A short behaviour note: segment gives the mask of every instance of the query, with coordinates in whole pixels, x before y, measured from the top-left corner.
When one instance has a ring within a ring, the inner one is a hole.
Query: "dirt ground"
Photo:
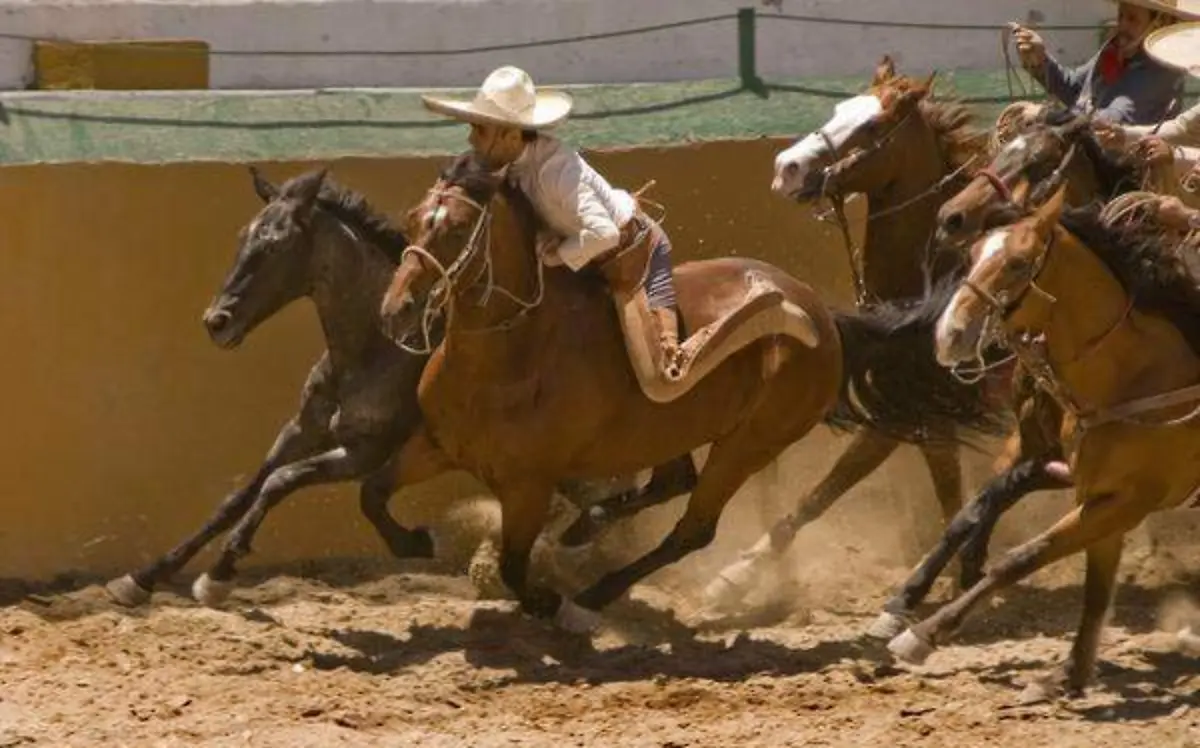
[[[193,746],[869,746],[1200,746],[1200,677],[1195,660],[1178,651],[1173,633],[1191,612],[1183,570],[1197,565],[1174,545],[1151,553],[1138,537],[1131,539],[1113,619],[1104,643],[1100,684],[1081,700],[1034,707],[1014,706],[1020,684],[1063,656],[1081,604],[1078,559],[1047,571],[996,601],[921,669],[898,668],[881,645],[860,635],[906,568],[876,551],[896,523],[836,512],[807,530],[777,571],[748,601],[748,614],[720,622],[695,616],[699,590],[719,564],[731,558],[731,544],[663,571],[607,612],[601,629],[592,638],[572,635],[520,615],[509,601],[481,600],[461,568],[371,560],[328,562],[254,572],[222,611],[193,604],[184,584],[156,594],[150,607],[128,612],[109,603],[99,580],[60,580],[61,589],[8,589],[0,613],[0,746]],[[652,511],[636,529],[615,529],[585,560],[544,544],[537,558],[568,590],[653,542],[680,509],[675,505]],[[741,506],[729,536],[750,537],[762,524]]]

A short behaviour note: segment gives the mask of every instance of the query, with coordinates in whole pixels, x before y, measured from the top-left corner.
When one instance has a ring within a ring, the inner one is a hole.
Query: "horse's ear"
[[[255,166],[252,165],[248,168],[252,178],[254,188],[256,193],[264,203],[271,202],[278,194],[277,188],[268,181]]]
[[[921,89],[924,93],[921,95],[926,96],[932,94],[936,79],[940,71],[934,70],[931,73],[924,83],[921,85]]]
[[[297,179],[288,189],[289,195],[303,206],[310,206],[314,204],[319,194],[328,171],[327,167],[304,175]]]
[[[1037,209],[1035,216],[1037,230],[1040,236],[1047,238],[1051,236],[1060,218],[1065,205],[1066,184],[1062,184],[1044,204]]]
[[[893,60],[890,56],[885,54],[877,65],[872,82],[873,87],[883,85],[892,80],[896,77],[895,65]]]

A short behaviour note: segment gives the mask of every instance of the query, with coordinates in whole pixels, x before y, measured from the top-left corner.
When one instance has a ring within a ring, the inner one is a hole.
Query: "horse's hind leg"
[[[1047,474],[1042,459],[1026,459],[987,482],[976,498],[953,518],[932,551],[925,557],[896,594],[884,605],[884,610],[868,630],[867,635],[888,640],[903,631],[916,608],[926,597],[935,581],[961,547],[961,560],[965,575],[971,570],[978,570],[978,576],[968,584],[964,580],[963,587],[967,590],[980,580],[990,536],[999,517],[1022,498],[1033,491],[1061,487],[1061,481]]]
[[[394,459],[365,478],[360,489],[360,507],[363,514],[369,521],[394,557],[399,559],[420,558],[432,558],[434,554],[433,540],[428,530],[420,527],[409,529],[397,523],[388,510],[389,501],[396,489],[399,481]]]
[[[648,485],[640,492],[625,492],[604,500],[585,510],[560,536],[559,542],[565,547],[572,548],[590,543],[600,531],[621,519],[638,513],[644,509],[665,503],[694,489],[697,482],[697,474],[692,454],[688,453],[656,467]]]
[[[728,502],[749,477],[766,467],[781,451],[766,449],[750,444],[739,444],[729,436],[713,445],[709,458],[689,499],[686,511],[673,529],[658,547],[624,567],[608,574],[576,596],[572,604],[564,605],[560,613],[560,623],[571,630],[584,629],[594,624],[597,612],[620,597],[637,582],[658,570],[710,544],[715,537],[720,516]],[[738,439],[748,439],[753,432],[748,429],[738,432]]]
[[[780,520],[735,562],[722,569],[704,591],[705,604],[716,611],[733,606],[745,596],[759,575],[762,565],[780,557],[788,548],[801,528],[822,516],[840,497],[875,471],[898,448],[898,442],[875,431],[864,429],[857,434],[832,468],[815,488],[801,499],[795,511]]]
[[[953,444],[920,444],[918,448],[927,466],[934,488],[934,492],[941,510],[943,528],[949,525],[963,507],[962,498],[963,493],[960,456],[958,446]]]

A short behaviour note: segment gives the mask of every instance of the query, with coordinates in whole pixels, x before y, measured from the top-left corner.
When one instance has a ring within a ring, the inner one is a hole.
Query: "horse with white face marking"
[[[885,56],[876,70],[870,90],[836,105],[831,120],[777,155],[771,190],[803,205],[829,199],[841,224],[859,300],[896,300],[922,296],[930,283],[951,271],[956,263],[950,257],[931,257],[928,251],[939,204],[964,186],[974,165],[981,165],[989,138],[973,128],[971,112],[956,102],[935,102],[929,97],[933,76],[924,82],[896,75],[891,59]],[[898,443],[870,430],[861,431],[827,476],[797,506],[737,562],[725,568],[707,590],[709,605],[720,610],[740,600],[760,575],[759,564],[782,555],[802,526],[820,517],[836,500],[873,472],[896,450]],[[949,521],[961,507],[961,469],[957,450],[943,434],[919,447],[930,471],[945,521]],[[845,197],[858,193],[866,196],[868,217],[861,253],[851,246],[850,229],[841,209]],[[978,569],[963,570],[968,581],[978,575]]]

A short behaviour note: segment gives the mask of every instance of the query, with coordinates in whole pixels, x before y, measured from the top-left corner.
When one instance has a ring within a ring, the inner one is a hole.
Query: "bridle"
[[[856,304],[861,307],[868,303],[869,297],[861,271],[861,249],[857,247],[852,238],[848,220],[845,214],[845,193],[836,187],[838,177],[881,150],[893,141],[918,109],[914,107],[881,137],[873,137],[869,145],[855,150],[844,156],[839,155],[839,149],[823,126],[813,131],[822,141],[831,163],[821,169],[821,186],[816,198],[828,200],[829,210],[815,214],[818,220],[828,221],[832,215],[841,233],[849,261],[855,293]],[[973,163],[974,157],[930,186],[927,190],[900,204],[868,214],[865,219],[867,223],[887,215],[898,212],[939,193]]]
[[[413,348],[403,341],[395,341],[407,352],[422,355],[432,352],[432,328],[434,320],[449,305],[449,314],[453,314],[459,291],[476,287],[482,279],[484,284],[475,302],[477,307],[485,307],[491,300],[494,291],[515,303],[518,309],[514,314],[498,323],[486,327],[461,331],[468,334],[479,334],[509,329],[525,320],[529,312],[541,304],[545,293],[544,264],[540,259],[535,260],[537,268],[537,289],[532,299],[525,300],[495,282],[492,254],[491,230],[493,215],[490,204],[484,206],[459,189],[434,189],[430,194],[441,200],[447,198],[462,202],[478,212],[468,241],[448,268],[433,254],[419,244],[410,244],[401,254],[402,263],[410,255],[415,255],[422,264],[433,268],[440,276],[429,291],[429,300],[424,309],[421,326],[423,342],[422,349]],[[468,277],[468,269],[477,264],[476,272]],[[473,262],[482,255],[483,263]]]

